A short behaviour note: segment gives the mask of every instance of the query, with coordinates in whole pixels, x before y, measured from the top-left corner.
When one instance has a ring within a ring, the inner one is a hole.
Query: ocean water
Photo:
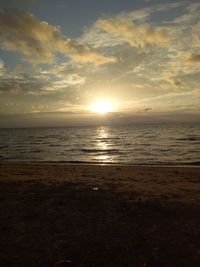
[[[149,125],[117,126],[85,127],[40,128],[14,129],[0,129],[0,162],[55,162],[109,163],[132,164],[191,164],[200,165],[200,124],[169,124]]]

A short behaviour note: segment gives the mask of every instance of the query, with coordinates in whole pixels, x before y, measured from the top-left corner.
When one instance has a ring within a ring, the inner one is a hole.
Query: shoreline
[[[28,162],[18,161],[19,162],[12,161],[2,162],[0,162],[0,165],[25,165],[50,165],[64,165],[68,166],[72,165],[79,166],[104,166],[116,166],[127,167],[131,166],[136,167],[164,167],[162,168],[169,167],[183,167],[200,168],[200,162],[194,163],[143,163],[139,164],[133,163],[125,163],[99,162],[92,162],[72,161],[32,161]]]
[[[0,164],[0,181],[8,180],[11,181],[25,181],[29,180],[54,183],[72,182],[78,185],[82,184],[86,186],[92,186],[102,188],[115,188],[116,191],[124,194],[135,192],[143,199],[165,197],[170,200],[184,202],[200,202],[200,168],[197,166],[181,166],[141,165],[126,165],[104,164],[81,164],[49,163],[7,163],[5,164]]]

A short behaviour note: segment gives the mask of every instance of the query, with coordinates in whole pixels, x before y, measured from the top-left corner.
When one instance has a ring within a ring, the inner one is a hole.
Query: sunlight
[[[113,112],[113,103],[109,101],[99,101],[97,102],[92,105],[91,104],[90,110],[93,112],[101,114],[105,114],[111,112]]]

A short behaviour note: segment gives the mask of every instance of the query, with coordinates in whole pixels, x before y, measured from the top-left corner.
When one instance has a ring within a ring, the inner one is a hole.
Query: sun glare
[[[93,112],[101,114],[105,114],[113,111],[113,104],[111,102],[107,101],[99,101],[95,103],[91,106],[90,110]]]

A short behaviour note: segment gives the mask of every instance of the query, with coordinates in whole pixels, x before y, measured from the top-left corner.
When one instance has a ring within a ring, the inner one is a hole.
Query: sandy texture
[[[186,167],[165,167],[131,166],[42,164],[0,164],[0,266],[132,266],[200,266],[200,168]]]

